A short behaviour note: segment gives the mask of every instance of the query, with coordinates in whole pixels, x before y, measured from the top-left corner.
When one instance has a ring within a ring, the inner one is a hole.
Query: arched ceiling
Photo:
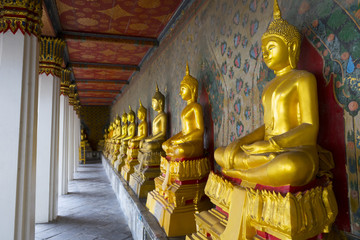
[[[66,43],[64,65],[72,70],[72,79],[75,83],[81,105],[111,105],[121,93],[124,86],[128,84],[134,74],[141,70],[141,65],[151,50],[158,46],[161,39],[184,8],[191,1],[187,0],[44,0],[43,23],[42,35],[63,38]]]

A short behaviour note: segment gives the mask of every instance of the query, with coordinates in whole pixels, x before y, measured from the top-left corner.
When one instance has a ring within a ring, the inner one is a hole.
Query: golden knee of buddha
[[[300,186],[305,185],[314,179],[318,171],[319,162],[316,142],[319,126],[317,91],[316,78],[309,72],[296,69],[300,51],[301,36],[297,29],[282,19],[277,4],[274,4],[274,20],[262,37],[262,50],[264,62],[277,76],[266,85],[261,98],[264,110],[264,124],[253,132],[239,139],[225,147],[218,148],[215,152],[215,160],[223,169],[223,173],[231,177],[239,178],[247,182],[272,186],[280,186],[285,185]]]
[[[147,136],[148,132],[148,128],[146,118],[147,120],[147,109],[142,105],[141,100],[139,100],[139,104],[140,104],[137,114],[137,116],[140,121],[140,122],[138,125],[138,133],[136,137],[132,138],[129,142],[129,147],[132,148],[137,147],[139,146],[139,142]]]
[[[152,106],[153,110],[157,112],[157,114],[152,123],[152,135],[146,138],[141,142],[140,147],[144,152],[149,152],[158,150],[162,150],[162,143],[166,140],[166,136],[167,118],[165,112],[164,114],[165,97],[159,90],[158,86],[156,84],[156,91],[152,99]]]
[[[170,138],[162,144],[162,148],[166,153],[167,156],[175,158],[186,158],[199,157],[203,155],[203,139],[204,131],[203,114],[201,105],[197,103],[198,91],[198,81],[193,77],[189,73],[189,69],[187,64],[186,70],[186,74],[181,82],[180,87],[180,91],[179,95],[187,102],[187,106],[183,110],[181,114],[181,119],[182,131]]]

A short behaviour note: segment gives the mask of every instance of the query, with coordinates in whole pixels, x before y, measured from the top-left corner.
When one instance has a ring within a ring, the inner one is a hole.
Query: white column
[[[79,163],[79,155],[80,139],[80,122],[79,118],[77,114],[74,114],[75,118],[75,124],[76,128],[75,133],[75,165],[75,171],[76,173]]]
[[[69,107],[69,126],[68,131],[69,129],[68,138],[68,167],[69,165],[68,172],[68,180],[70,180],[70,181],[74,179],[74,138],[74,112],[73,107],[71,104]]]
[[[69,99],[67,95],[61,95],[60,98],[60,116],[59,121],[60,119],[59,126],[59,195],[63,195],[68,193],[68,136],[69,132],[68,128],[69,116],[68,118],[69,112]]]
[[[0,99],[1,104],[0,131],[0,135],[3,140],[0,146],[0,151],[2,155],[0,161],[0,188],[2,192],[0,195],[0,239],[34,239],[35,209],[35,189],[36,155],[37,115],[38,93],[38,75],[39,51],[38,38],[33,35],[23,34],[19,29],[14,35],[10,30],[5,33],[0,33],[0,74],[1,78]]]
[[[59,106],[61,66],[63,57],[65,42],[60,39],[48,37],[40,37],[40,59],[39,70],[40,74],[39,81],[38,109],[37,158],[36,189],[36,197],[35,220],[38,223],[43,223],[55,220],[57,216],[58,188],[58,184],[59,130]]]
[[[57,129],[58,107],[57,107],[59,92],[59,77],[42,73],[39,78],[39,92],[38,115],[38,134],[37,155],[36,194],[36,223],[42,223],[54,220],[57,216],[53,216],[55,202],[58,198],[54,196],[55,181],[57,169],[57,156],[58,146],[56,145],[58,142],[57,137],[58,127]]]

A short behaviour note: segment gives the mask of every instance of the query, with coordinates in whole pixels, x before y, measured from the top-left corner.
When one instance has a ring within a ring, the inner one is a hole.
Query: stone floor
[[[124,240],[132,239],[131,233],[128,227],[124,214],[121,212],[119,204],[105,173],[101,163],[80,165],[73,181],[69,181],[69,194],[59,197],[58,217],[56,221],[45,224],[36,224],[35,240],[45,239],[58,240],[74,239],[79,240]]]

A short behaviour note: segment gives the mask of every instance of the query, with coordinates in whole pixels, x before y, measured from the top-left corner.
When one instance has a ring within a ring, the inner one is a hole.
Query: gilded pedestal
[[[114,169],[119,172],[121,172],[121,168],[123,167],[125,163],[125,159],[127,158],[127,154],[128,142],[127,140],[122,140],[120,148],[119,153],[116,160],[113,165]]]
[[[270,239],[274,237],[281,239],[308,239],[314,237],[323,232],[329,232],[332,224],[337,214],[337,206],[332,187],[332,183],[325,177],[310,185],[299,188],[293,188],[289,186],[277,187],[272,187],[257,185],[253,188],[241,186],[241,184],[229,181],[224,178],[211,172],[205,188],[205,193],[217,207],[210,210],[202,212],[195,215],[197,227],[198,231],[186,239],[208,239],[209,235],[213,239],[253,239],[254,234],[257,239]],[[238,212],[237,216],[229,216],[229,212]]]
[[[134,167],[135,171],[130,177],[129,185],[137,195],[140,198],[145,198],[149,192],[155,189],[155,184],[154,179],[159,176],[160,172],[160,160],[162,155],[163,157],[165,153],[163,151],[153,152],[145,152],[139,149],[138,159],[140,163]]]
[[[146,205],[150,211],[157,219],[169,237],[185,235],[196,231],[194,213],[207,209],[212,205],[204,193],[204,189],[210,168],[209,159],[205,157],[201,158],[185,159],[174,159],[161,157],[161,175],[155,179],[155,189],[148,194]]]
[[[130,145],[127,150],[127,156],[125,159],[123,167],[121,169],[121,174],[127,182],[129,182],[130,176],[133,172],[134,174],[134,167],[139,163],[137,159],[138,154],[139,150],[138,144],[134,145],[130,147]]]

